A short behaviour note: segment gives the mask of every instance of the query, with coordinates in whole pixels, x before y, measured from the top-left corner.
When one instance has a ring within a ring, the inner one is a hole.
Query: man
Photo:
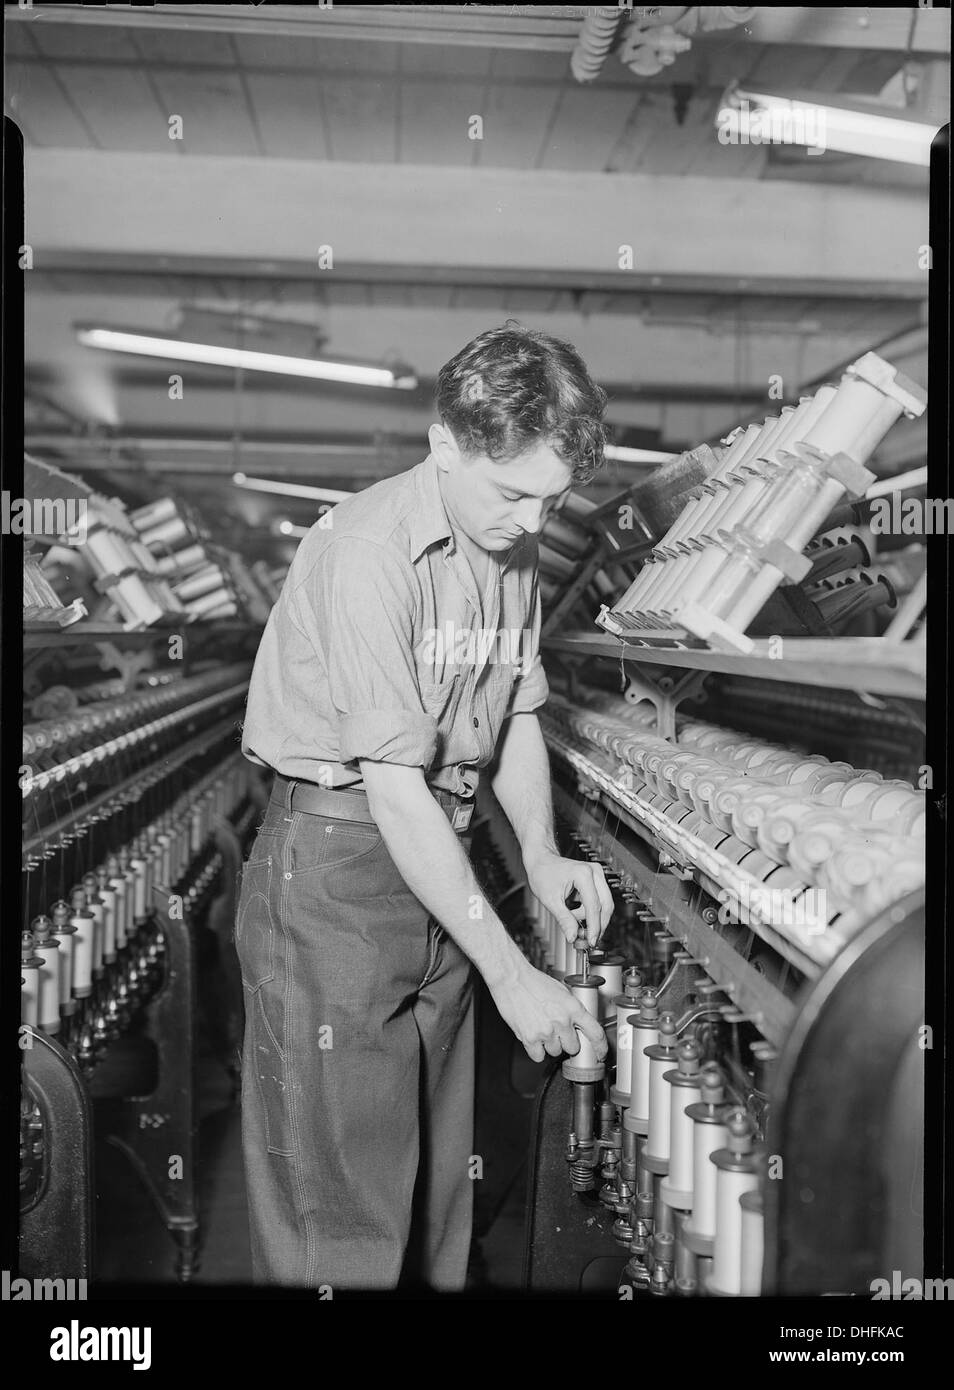
[[[242,751],[276,772],[270,803],[245,867],[235,932],[247,1003],[243,1063],[243,1136],[255,1281],[338,1288],[395,1287],[416,1251],[415,1275],[439,1290],[464,1284],[471,1233],[474,1064],[472,966],[480,972],[503,1019],[535,1060],[579,1051],[578,1028],[605,1054],[605,1035],[564,986],[530,966],[481,892],[463,847],[479,773],[498,754],[492,787],[520,842],[529,886],[573,940],[583,919],[593,945],[609,920],[613,902],[600,867],[560,857],[554,839],[548,759],[535,712],[549,692],[538,654],[540,623],[535,540],[549,509],[602,462],[604,395],[570,345],[511,323],[478,336],[440,370],[429,458],[409,471],[376,484],[335,507],[330,528],[317,523],[303,538],[262,638],[249,689]],[[582,907],[566,907],[575,889]]]

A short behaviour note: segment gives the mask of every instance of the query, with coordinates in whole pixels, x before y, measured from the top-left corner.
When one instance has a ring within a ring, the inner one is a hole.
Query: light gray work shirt
[[[303,537],[261,639],[250,682],[241,748],[246,757],[290,777],[330,786],[360,785],[359,759],[421,767],[432,787],[472,797],[482,768],[490,762],[505,717],[541,707],[549,693],[539,654],[540,614],[536,539],[526,535],[509,551],[491,555],[488,593],[478,595],[470,567],[456,544],[440,492],[436,460],[431,456],[414,468],[372,486],[336,506]]]

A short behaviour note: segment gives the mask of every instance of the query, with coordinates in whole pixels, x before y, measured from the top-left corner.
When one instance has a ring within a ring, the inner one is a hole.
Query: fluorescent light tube
[[[250,477],[240,472],[232,474],[232,482],[237,486],[251,490],[331,502],[343,501],[355,494],[351,492],[307,485]]]
[[[930,148],[938,127],[890,111],[829,104],[831,99],[816,101],[806,94],[797,98],[732,87],[726,94],[716,114],[720,142],[724,144],[791,144],[805,147],[811,153],[822,153],[829,150],[927,167],[930,162]]]
[[[664,463],[676,458],[676,454],[637,448],[630,448],[621,446],[607,445],[604,448],[604,455],[607,459],[631,462],[650,464]]]
[[[103,350],[254,371],[371,386],[413,390],[417,385],[417,378],[405,368],[398,369],[323,359],[310,359],[187,341],[167,336],[85,325],[76,325],[77,338],[81,344]]]

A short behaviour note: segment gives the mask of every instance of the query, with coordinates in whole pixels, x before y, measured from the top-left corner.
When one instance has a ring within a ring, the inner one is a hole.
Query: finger
[[[599,937],[600,931],[600,900],[596,889],[592,872],[580,876],[576,881],[585,913],[587,935],[590,945],[595,945]]]
[[[561,1028],[559,1036],[563,1053],[572,1056],[577,1055],[580,1049],[580,1041],[576,1028],[572,1027]]]
[[[564,1050],[562,1042],[560,1038],[551,1034],[547,1039],[544,1045],[546,1053],[553,1057],[558,1057],[562,1055]]]
[[[531,1060],[538,1063],[543,1062],[544,1058],[544,1048],[540,1042],[524,1043],[525,1050]]]
[[[600,867],[596,877],[596,887],[600,902],[601,914],[601,933],[605,931],[611,919],[615,906],[612,893],[606,880],[604,870]]]
[[[573,1023],[594,1046],[601,1060],[605,1057],[608,1047],[604,1031],[597,1019],[581,1008],[578,1014],[574,1015]]]
[[[557,919],[561,930],[567,942],[572,943],[576,939],[579,929],[579,922],[576,916],[567,908],[559,909],[549,908],[553,912]]]

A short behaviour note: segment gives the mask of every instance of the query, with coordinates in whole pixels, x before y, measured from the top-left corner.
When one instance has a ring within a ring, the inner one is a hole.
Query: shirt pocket
[[[425,712],[436,720],[438,728],[437,746],[434,761],[437,766],[475,755],[478,750],[466,695],[468,683],[464,674],[458,671],[438,682],[421,682],[420,687],[421,699]]]

